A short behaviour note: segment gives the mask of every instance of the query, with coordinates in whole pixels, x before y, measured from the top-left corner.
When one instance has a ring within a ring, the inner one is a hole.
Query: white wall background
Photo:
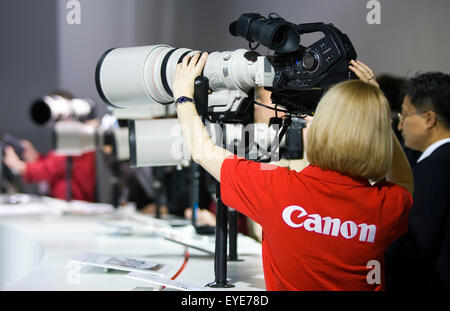
[[[32,101],[46,93],[52,92],[58,86],[58,74],[57,70],[58,56],[56,13],[56,4],[54,0],[41,0],[37,1],[21,0],[0,0],[0,133],[7,133],[19,137],[25,137],[32,141],[43,152],[51,146],[51,129],[36,127],[29,118],[29,107]]]

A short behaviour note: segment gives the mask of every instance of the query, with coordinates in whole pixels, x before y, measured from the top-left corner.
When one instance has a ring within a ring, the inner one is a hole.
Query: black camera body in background
[[[17,138],[9,134],[5,133],[0,135],[0,193],[7,192],[7,189],[10,188],[10,184],[14,184],[17,190],[24,192],[26,190],[20,177],[10,170],[3,162],[3,158],[5,154],[5,149],[7,146],[11,146],[22,161],[24,159],[23,156],[24,148],[21,143],[20,139]]]
[[[3,154],[4,150],[7,146],[11,146],[14,150],[17,155],[23,160],[23,156],[24,148],[21,143],[20,139],[17,138],[10,135],[11,134],[3,133],[5,134],[0,134],[0,149]]]

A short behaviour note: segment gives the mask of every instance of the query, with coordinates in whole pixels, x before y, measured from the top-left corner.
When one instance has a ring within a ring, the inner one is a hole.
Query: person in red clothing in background
[[[66,173],[67,157],[59,155],[52,151],[49,152],[45,155],[41,155],[28,140],[23,140],[22,145],[24,149],[23,155],[24,161],[22,161],[11,146],[6,146],[3,162],[14,172],[21,175],[25,182],[47,182],[50,187],[50,195],[55,198],[66,199],[67,186]],[[73,157],[71,186],[73,199],[94,202],[95,200],[95,183],[96,179],[95,172],[95,151],[85,153],[80,156]]]
[[[412,203],[413,180],[410,166],[390,126],[390,114],[388,102],[379,88],[371,69],[359,61],[352,61],[349,67],[360,79],[340,83],[328,90],[319,103],[307,134],[306,152],[310,165],[299,172],[276,166],[245,160],[212,143],[192,101],[194,93],[194,79],[202,73],[208,53],[185,57],[177,68],[172,88],[184,137],[193,158],[221,183],[221,193],[224,204],[238,210],[260,224],[263,229],[262,252],[265,281],[267,290],[384,290],[384,254],[390,244],[400,236],[406,233],[409,213]],[[369,264],[377,261],[381,269],[381,280],[369,280]]]

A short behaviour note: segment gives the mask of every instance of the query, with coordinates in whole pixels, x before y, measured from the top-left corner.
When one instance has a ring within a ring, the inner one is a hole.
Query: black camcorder
[[[348,36],[331,24],[318,23],[294,24],[286,21],[279,16],[266,18],[258,14],[252,13],[246,13],[230,24],[230,33],[235,36],[241,36],[250,42],[257,42],[271,49],[276,53],[272,56],[266,56],[274,70],[272,85],[265,88],[273,92],[273,102],[285,107],[289,112],[304,113],[312,113],[324,91],[332,85],[345,80],[355,78],[354,74],[348,69],[349,60],[356,59],[356,53]],[[325,36],[308,47],[301,46],[300,41],[301,34],[320,32]]]
[[[4,134],[0,134],[0,152],[4,153],[4,150],[7,146],[11,146],[19,157],[19,158],[23,159],[23,156],[24,148],[22,145],[21,140],[7,133],[2,133]]]

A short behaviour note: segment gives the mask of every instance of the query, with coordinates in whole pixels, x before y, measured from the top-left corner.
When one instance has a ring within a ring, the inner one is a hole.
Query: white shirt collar
[[[445,138],[434,143],[428,147],[426,149],[419,158],[416,163],[418,163],[423,160],[434,152],[437,148],[446,143],[450,143],[450,138]]]

